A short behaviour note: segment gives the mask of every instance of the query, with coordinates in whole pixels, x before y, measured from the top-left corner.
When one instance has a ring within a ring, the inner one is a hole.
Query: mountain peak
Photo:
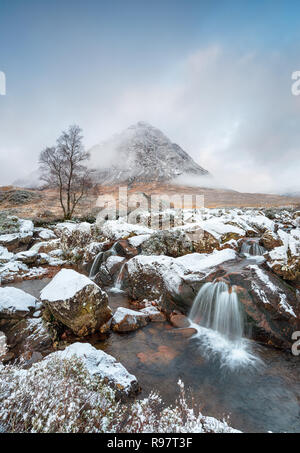
[[[136,182],[151,182],[157,181],[166,182],[172,180],[181,175],[190,175],[199,176],[208,175],[208,172],[200,166],[178,145],[172,142],[164,133],[147,122],[139,121],[122,132],[114,136],[109,140],[99,145],[94,146],[91,150],[92,164],[99,170],[98,174],[99,182],[107,183]]]

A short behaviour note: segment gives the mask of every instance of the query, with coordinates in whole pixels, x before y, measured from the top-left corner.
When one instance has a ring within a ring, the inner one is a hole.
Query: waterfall
[[[122,276],[124,268],[125,265],[127,261],[125,261],[122,265],[118,274],[115,282],[114,289],[119,290],[121,290],[122,284]]]
[[[225,282],[219,281],[220,282],[208,283],[203,285],[195,299],[190,313],[189,318],[192,322],[213,330],[221,334],[230,340],[237,341],[242,338],[244,330],[244,318],[240,303],[235,289],[228,286]]]
[[[105,252],[101,251],[95,257],[90,270],[89,274],[89,278],[92,279],[95,277],[99,270],[100,265],[102,261],[102,257],[104,253]],[[107,256],[116,255],[116,249],[115,251],[116,243],[106,252],[107,254]]]
[[[102,258],[103,253],[102,251],[98,253],[94,259],[91,269],[90,268],[89,278],[91,278],[91,279],[95,277],[98,271],[100,263]]]
[[[253,242],[244,242],[242,245],[241,250],[241,254],[245,255],[258,256],[262,256],[266,252],[265,248],[261,246],[256,242],[252,241]]]

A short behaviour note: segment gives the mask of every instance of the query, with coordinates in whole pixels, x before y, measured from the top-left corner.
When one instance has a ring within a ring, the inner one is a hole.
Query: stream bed
[[[154,390],[159,392],[166,404],[173,404],[179,394],[177,382],[180,378],[184,382],[189,399],[193,398],[195,406],[200,408],[203,414],[227,420],[232,427],[247,432],[300,432],[300,358],[279,350],[260,345],[252,341],[248,342],[247,347],[258,361],[248,366],[227,367],[222,360],[222,344],[217,354],[209,354],[200,333],[188,339],[182,330],[173,328],[168,322],[162,323],[151,323],[136,332],[120,334],[112,332],[103,339],[96,335],[85,340],[115,357],[138,379],[143,391],[137,397],[144,397]],[[48,283],[49,279],[19,282],[12,285],[38,297],[41,289]],[[120,306],[134,309],[127,297],[122,292],[116,293],[110,292],[109,303],[114,312]]]

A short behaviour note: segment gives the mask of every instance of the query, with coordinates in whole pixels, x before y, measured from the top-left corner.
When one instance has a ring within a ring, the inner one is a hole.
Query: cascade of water
[[[220,282],[207,283],[203,285],[195,299],[189,316],[191,321],[199,325],[218,332],[230,340],[238,341],[242,338],[244,329],[244,319],[243,312],[240,305],[237,294],[234,288],[230,288],[225,282],[220,281]]]
[[[105,252],[101,251],[96,255],[93,262],[90,270],[89,277],[91,279],[95,277],[99,269],[102,259],[103,253]],[[117,253],[115,249],[116,245],[116,242],[109,250],[107,253],[108,255],[108,252],[110,256],[118,254]]]
[[[99,264],[100,264],[102,257],[103,253],[102,251],[98,253],[94,259],[91,269],[90,268],[89,278],[91,278],[91,279],[95,277],[97,273],[99,268]]]
[[[122,278],[124,267],[126,263],[126,260],[122,265],[116,279],[115,283],[114,288],[118,290],[121,290],[122,284]]]
[[[242,245],[241,250],[241,254],[246,255],[257,256],[261,256],[266,252],[265,248],[259,245],[258,243],[254,242],[244,242]]]

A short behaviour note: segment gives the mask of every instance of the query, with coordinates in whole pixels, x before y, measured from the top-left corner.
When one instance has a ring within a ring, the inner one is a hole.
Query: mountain
[[[172,142],[158,129],[145,122],[138,122],[121,133],[114,136],[109,140],[93,147],[90,151],[91,153],[91,165],[97,169],[97,178],[101,183],[108,184],[115,184],[123,182],[133,183],[134,182],[167,182],[179,176],[200,176],[209,175],[208,171],[200,166],[178,145]]]

